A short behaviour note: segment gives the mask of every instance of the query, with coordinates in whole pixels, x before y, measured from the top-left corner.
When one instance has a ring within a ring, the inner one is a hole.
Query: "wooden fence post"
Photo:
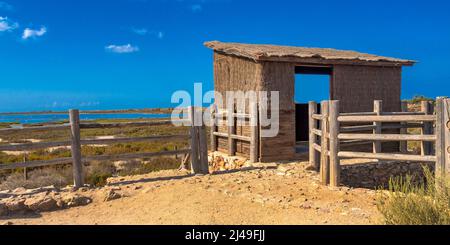
[[[217,128],[218,126],[217,121],[218,123],[217,116],[217,107],[215,104],[211,105],[211,133],[210,137],[211,143],[211,151],[213,152],[217,151],[217,136],[213,134],[218,131]]]
[[[204,123],[202,121],[202,126],[196,126],[198,127],[199,141],[199,153],[200,163],[200,167],[199,169],[201,174],[209,174],[208,157],[207,140],[206,127]]]
[[[338,137],[340,125],[338,121],[339,111],[339,101],[331,100],[329,106],[329,137],[330,137],[329,141],[330,147],[329,146],[330,170],[330,186],[336,187],[340,185],[340,160],[338,156],[339,148],[339,142]]]
[[[199,144],[198,129],[195,125],[196,108],[190,105],[189,110],[190,119],[191,123],[190,136],[191,142],[190,140],[191,155],[190,160],[191,158],[191,172],[194,173],[199,173],[200,171],[200,161],[198,152],[199,148]]]
[[[258,152],[259,135],[258,110],[258,103],[254,102],[250,102],[250,107],[251,105],[250,112],[250,128],[251,132],[250,151],[250,161],[251,163],[255,163],[259,161]]]
[[[421,155],[431,155],[432,150],[432,146],[431,142],[429,142],[421,141]],[[426,115],[434,114],[433,113],[432,109],[433,111],[432,105],[429,101],[422,101],[421,104],[421,111]],[[423,128],[421,130],[422,135],[431,135],[432,133],[432,123],[428,122],[424,122],[423,124]]]
[[[435,174],[437,178],[445,178],[445,176],[450,170],[449,150],[450,144],[450,136],[449,109],[449,100],[442,97],[438,97],[436,101],[436,126],[435,130],[436,138],[436,143],[435,147],[436,159]]]
[[[28,180],[28,174],[27,169],[25,166],[23,170],[24,170],[23,174],[24,172],[24,179],[25,181]],[[27,153],[24,153],[23,160],[23,162],[27,162]]]
[[[407,153],[408,151],[407,146],[408,142],[406,141],[400,141],[400,147],[399,149],[401,153]],[[401,111],[403,112],[407,112],[408,110],[408,102],[406,101],[401,101]],[[401,128],[400,130],[400,134],[407,134],[407,128]],[[402,126],[407,125],[407,123],[402,122],[401,124]]]
[[[229,108],[227,109],[232,111],[227,111],[228,135],[228,150],[229,156],[235,156],[236,154],[236,140],[232,138],[233,137],[231,136],[236,134],[236,123],[234,115],[235,111],[234,105],[233,108]]]
[[[374,103],[374,111],[378,116],[381,115],[382,111],[382,101],[380,100],[375,100]],[[381,153],[381,142],[379,141],[374,141],[373,144],[373,153]],[[380,122],[374,122],[375,129],[373,131],[374,134],[381,134],[382,132],[382,123]]]
[[[80,127],[79,110],[74,109],[69,110],[69,114],[71,130],[71,152],[73,164],[73,170],[74,186],[77,188],[84,186],[84,178],[81,151]]]
[[[310,166],[314,167],[317,172],[320,168],[320,153],[314,149],[314,144],[318,143],[318,139],[317,135],[312,130],[317,128],[317,124],[316,121],[313,117],[314,114],[317,114],[318,110],[318,106],[316,102],[312,101],[311,100],[308,104],[309,112],[309,162]]]
[[[322,184],[327,185],[329,182],[329,167],[328,146],[328,139],[329,135],[328,134],[329,106],[329,102],[327,101],[322,101],[321,104],[321,114],[323,118],[322,119],[321,128],[322,132],[321,143],[321,161],[320,170],[321,180]]]

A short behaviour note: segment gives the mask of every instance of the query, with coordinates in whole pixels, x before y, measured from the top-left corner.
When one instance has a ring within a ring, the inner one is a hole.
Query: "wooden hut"
[[[259,139],[259,160],[263,162],[293,159],[295,155],[296,137],[296,130],[299,130],[298,121],[307,122],[307,111],[302,113],[304,115],[296,115],[296,105],[294,99],[295,74],[326,74],[330,76],[329,93],[329,99],[340,100],[340,107],[342,112],[372,111],[373,100],[383,100],[383,111],[401,111],[401,80],[402,66],[412,66],[415,61],[379,56],[351,51],[322,48],[311,48],[286,46],[227,43],[217,41],[205,42],[205,46],[214,50],[214,82],[215,90],[219,92],[256,90],[257,91],[279,91],[280,95],[280,120],[279,133],[276,137]],[[236,154],[248,156],[249,152],[248,142],[238,142],[236,148]],[[228,140],[218,138],[218,150],[226,152]],[[250,131],[244,128],[236,130],[237,134],[245,135]],[[220,129],[225,132],[226,128]],[[323,89],[317,86],[318,90]]]

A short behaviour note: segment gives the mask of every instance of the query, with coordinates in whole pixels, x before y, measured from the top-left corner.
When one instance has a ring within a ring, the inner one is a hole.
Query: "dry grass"
[[[432,172],[424,167],[425,178],[421,184],[413,184],[411,177],[391,179],[388,191],[380,191],[378,202],[378,209],[383,214],[386,224],[403,225],[446,225],[450,224],[450,181],[435,179]]]

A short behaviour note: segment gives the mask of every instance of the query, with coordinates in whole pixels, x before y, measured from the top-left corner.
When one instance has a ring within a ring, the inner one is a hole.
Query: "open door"
[[[294,100],[296,104],[295,109],[296,114],[295,119],[295,123],[296,129],[295,133],[297,142],[307,142],[309,139],[308,101],[316,101],[320,103],[320,101],[330,99],[330,90],[332,75],[332,68],[325,66],[295,66],[295,89],[294,94],[295,98]]]

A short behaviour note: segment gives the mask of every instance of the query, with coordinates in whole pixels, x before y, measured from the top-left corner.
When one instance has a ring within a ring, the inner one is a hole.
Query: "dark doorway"
[[[304,142],[309,140],[309,129],[308,106],[308,101],[315,101],[320,103],[321,100],[326,100],[330,98],[330,89],[332,73],[332,68],[323,66],[296,66],[295,71],[296,76],[295,83],[295,110],[296,142]]]

